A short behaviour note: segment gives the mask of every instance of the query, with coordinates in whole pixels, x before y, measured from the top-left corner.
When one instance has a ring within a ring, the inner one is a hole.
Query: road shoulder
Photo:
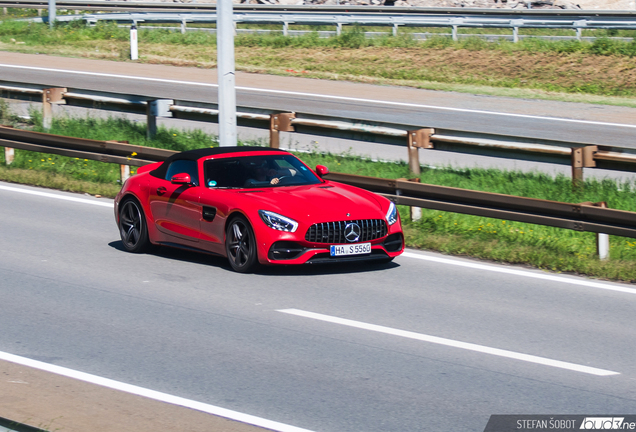
[[[130,394],[5,361],[0,361],[0,417],[35,427],[52,431],[75,432],[100,432],[123,431],[147,432],[168,431],[193,432],[251,432],[264,431],[260,428],[190,409]]]

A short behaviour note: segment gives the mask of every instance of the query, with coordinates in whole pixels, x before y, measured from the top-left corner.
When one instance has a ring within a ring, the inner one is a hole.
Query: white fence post
[[[610,248],[609,235],[605,233],[596,233],[597,248],[597,252],[599,259],[604,261],[609,260],[610,256]],[[602,208],[607,208],[607,202],[595,203]]]
[[[123,184],[130,176],[130,166],[128,165],[120,165],[121,184]]]
[[[133,22],[133,23],[130,30],[130,40],[131,60],[138,60],[138,42],[137,31],[136,22]]]
[[[600,260],[608,260],[609,258],[610,247],[609,240],[609,235],[604,233],[597,233],[596,238],[597,236],[597,249],[598,255]]]
[[[5,147],[5,164],[8,165],[9,165],[14,161],[15,153],[13,148]]]

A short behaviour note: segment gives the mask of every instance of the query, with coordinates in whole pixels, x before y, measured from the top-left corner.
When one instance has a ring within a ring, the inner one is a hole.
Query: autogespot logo
[[[345,237],[348,242],[356,242],[360,238],[361,230],[360,226],[356,223],[348,223],[345,227],[345,232],[344,230]]]
[[[585,417],[579,429],[590,430],[619,430],[623,429],[624,417]],[[628,427],[628,429],[633,429],[633,427],[631,428]]]

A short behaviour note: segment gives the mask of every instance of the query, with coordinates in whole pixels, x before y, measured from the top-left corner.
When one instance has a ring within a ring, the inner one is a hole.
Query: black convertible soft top
[[[270,148],[268,147],[244,146],[238,146],[236,147],[219,147],[190,150],[174,154],[168,158],[156,169],[149,173],[155,177],[165,178],[166,173],[169,166],[174,160],[197,160],[203,157],[232,153],[257,151],[286,152],[283,150]]]

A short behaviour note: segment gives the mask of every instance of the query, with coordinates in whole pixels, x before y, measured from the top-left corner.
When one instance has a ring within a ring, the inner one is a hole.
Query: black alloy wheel
[[[119,216],[119,226],[121,239],[124,246],[127,251],[136,253],[140,253],[148,250],[150,244],[146,222],[143,210],[136,200],[132,199],[127,199],[120,205]]]
[[[226,232],[226,251],[229,262],[232,268],[236,271],[242,273],[246,273],[251,271],[258,265],[256,246],[256,241],[254,233],[248,221],[243,216],[237,216],[228,224]]]

